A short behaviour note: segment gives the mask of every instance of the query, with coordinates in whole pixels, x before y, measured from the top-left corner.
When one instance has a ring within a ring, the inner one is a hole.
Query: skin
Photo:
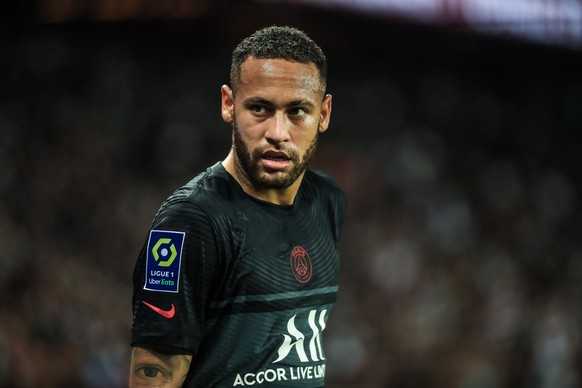
[[[324,93],[316,66],[312,63],[304,64],[278,59],[257,59],[251,57],[243,63],[235,97],[229,86],[223,85],[221,89],[222,115],[224,121],[233,126],[233,145],[223,164],[228,173],[232,175],[247,194],[264,201],[282,205],[293,204],[303,178],[306,165],[315,148],[318,134],[325,132],[329,125],[332,97]],[[132,352],[129,388],[166,388],[181,387],[188,372],[192,359],[192,353],[176,348],[134,346]]]
[[[192,356],[190,352],[176,348],[160,346],[149,346],[147,347],[137,346],[132,347],[132,353],[129,382],[129,388],[177,388],[182,387],[190,366]]]
[[[306,153],[314,150],[317,135],[327,130],[330,118],[332,96],[324,93],[316,66],[311,63],[305,64],[279,59],[258,59],[251,57],[243,63],[235,97],[231,88],[225,85],[221,87],[222,105],[222,116],[225,122],[232,124],[235,132],[233,139],[239,136],[238,144],[233,140],[233,147],[223,163],[224,167],[238,182],[246,193],[256,198],[276,204],[285,205],[293,204],[304,174]],[[274,157],[288,159],[287,165],[282,168],[273,168],[272,163],[263,160]],[[241,141],[247,147],[250,159],[245,162],[244,157],[239,151]]]

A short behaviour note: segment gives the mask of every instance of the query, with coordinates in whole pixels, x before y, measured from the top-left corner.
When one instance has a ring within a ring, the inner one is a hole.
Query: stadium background
[[[266,24],[292,24],[310,33],[325,49],[330,64],[329,89],[335,95],[331,130],[324,135],[314,166],[329,172],[349,194],[350,209],[344,231],[341,293],[326,333],[329,387],[575,387],[582,385],[582,236],[580,204],[582,177],[582,57],[576,41],[549,43],[502,34],[484,34],[454,23],[437,26],[400,17],[380,17],[339,8],[301,6],[271,1],[73,2],[50,0],[13,3],[2,16],[0,52],[0,387],[124,387],[128,371],[132,266],[160,201],[194,174],[227,154],[231,131],[219,118],[219,86],[227,81],[229,53],[241,37]]]

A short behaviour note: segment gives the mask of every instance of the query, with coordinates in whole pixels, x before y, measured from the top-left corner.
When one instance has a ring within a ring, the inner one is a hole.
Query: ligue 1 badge
[[[157,230],[151,230],[147,247],[145,284],[144,289],[153,291],[170,292],[178,293],[179,285],[179,277],[181,265],[182,252],[185,236],[184,232]]]

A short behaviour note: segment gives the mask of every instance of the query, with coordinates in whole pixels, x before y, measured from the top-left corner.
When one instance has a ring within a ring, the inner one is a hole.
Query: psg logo
[[[296,280],[301,283],[306,283],[311,279],[312,273],[312,263],[310,258],[306,250],[299,246],[293,248],[290,259],[291,269]]]

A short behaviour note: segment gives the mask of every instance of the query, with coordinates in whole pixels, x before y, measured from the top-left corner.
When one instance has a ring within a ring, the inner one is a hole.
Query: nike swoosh
[[[141,302],[150,308],[157,313],[168,319],[170,319],[174,317],[175,313],[175,308],[173,304],[171,306],[170,310],[164,310],[147,302],[143,301]]]

